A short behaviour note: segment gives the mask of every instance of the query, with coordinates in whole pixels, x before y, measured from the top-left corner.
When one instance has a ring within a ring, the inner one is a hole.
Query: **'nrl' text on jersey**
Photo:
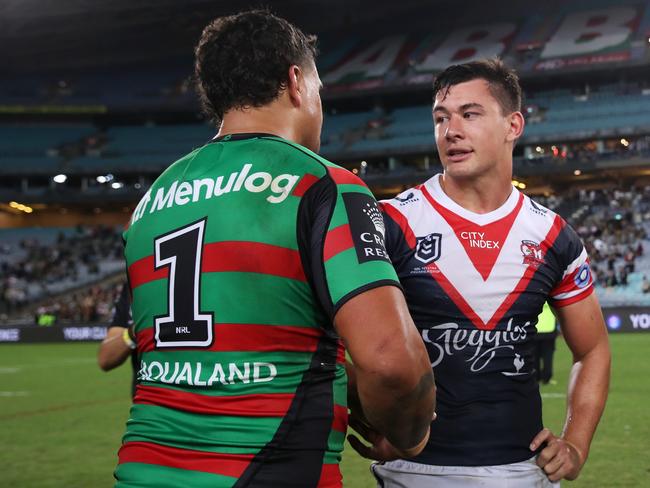
[[[537,318],[547,300],[557,308],[584,299],[593,289],[586,251],[576,233],[557,215],[514,189],[501,208],[485,214],[476,214],[463,209],[442,192],[438,174],[424,184],[406,191],[394,199],[382,202],[386,228],[386,247],[405,292],[410,311],[428,350],[437,385],[437,420],[433,422],[429,444],[415,461],[434,465],[495,465],[516,462],[530,458],[529,443],[542,427],[541,404],[534,368],[534,337]]]

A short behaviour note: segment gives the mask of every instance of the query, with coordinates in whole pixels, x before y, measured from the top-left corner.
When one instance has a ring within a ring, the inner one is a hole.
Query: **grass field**
[[[107,373],[100,372],[95,363],[96,343],[95,344],[0,345],[0,445],[2,450],[3,472],[0,476],[0,486],[23,488],[100,488],[112,486],[112,472],[129,407],[129,366]],[[562,485],[586,488],[632,487],[637,488],[650,487],[650,339],[650,334],[611,336],[614,361],[612,382],[608,405],[594,442],[589,460],[578,481]],[[555,361],[557,385],[543,388],[545,424],[556,432],[560,430],[564,414],[566,380],[571,357],[560,339]],[[367,470],[368,463],[346,446],[343,463],[345,487],[370,488],[375,486]]]

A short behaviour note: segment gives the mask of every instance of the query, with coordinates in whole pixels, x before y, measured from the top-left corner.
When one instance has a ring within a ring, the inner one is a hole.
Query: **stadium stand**
[[[515,173],[534,195],[546,194],[547,204],[574,223],[591,252],[599,294],[604,305],[649,304],[650,255],[647,200],[650,159],[650,88],[648,81],[650,2],[594,0],[587,2],[558,2],[562,8],[511,1],[507,9],[495,9],[487,4],[469,8],[457,25],[473,26],[463,29],[437,22],[433,15],[410,16],[408,9],[381,25],[368,17],[366,29],[344,23],[323,31],[319,70],[323,81],[324,119],[321,154],[357,172],[379,196],[391,196],[411,184],[419,183],[440,169],[433,138],[430,88],[434,74],[448,64],[497,54],[518,70],[524,82],[527,128],[515,151]],[[115,222],[123,221],[153,179],[174,160],[210,140],[216,130],[197,118],[197,99],[192,89],[188,57],[198,33],[189,31],[168,36],[167,25],[152,23],[119,33],[133,40],[163,32],[162,45],[155,43],[140,52],[126,43],[81,56],[73,31],[67,32],[69,57],[61,50],[57,69],[37,69],[22,60],[18,44],[7,53],[15,64],[0,80],[0,209],[12,220],[17,214],[7,206],[10,201],[38,202],[55,212],[68,203],[85,209],[74,214],[88,219],[114,202]],[[57,247],[58,239],[81,239],[75,231],[58,228],[0,230],[0,262],[4,268],[0,283],[0,310],[41,303],[45,297],[87,283],[90,287],[120,267],[121,254],[92,258],[73,272],[47,261],[48,252],[68,252]],[[40,284],[26,279],[20,267],[34,251],[37,261],[52,268]],[[113,263],[93,275],[94,261]],[[53,176],[62,173],[69,177],[64,184],[53,183]],[[50,46],[43,46],[42,64],[48,66]],[[73,217],[50,225],[75,225]],[[22,248],[20,242],[37,242],[32,249]],[[174,6],[180,17],[186,10]],[[601,27],[608,35],[596,35]],[[16,225],[31,225],[21,219]]]
[[[56,228],[32,228],[0,231],[0,263],[3,278],[0,282],[0,311],[11,317],[30,309],[29,304],[40,303],[36,314],[48,312],[63,320],[101,321],[107,318],[112,302],[119,290],[119,284],[96,284],[108,276],[121,275],[124,266],[118,228],[81,228],[74,229]],[[579,233],[590,255],[598,296],[603,306],[650,305],[650,287],[648,281],[650,270],[650,185],[642,188],[595,190],[579,190],[563,196],[538,197],[540,201],[566,218]],[[75,291],[53,299],[47,297],[71,289]]]
[[[39,318],[45,315],[53,317],[55,323],[106,323],[111,320],[114,304],[120,293],[123,285],[121,280],[107,283],[95,284],[61,296],[47,300],[39,305],[33,312],[34,318],[38,325]]]
[[[0,126],[0,172],[26,171],[37,173],[64,171],[95,173],[99,170],[158,172],[188,151],[209,141],[216,131],[207,124],[195,124],[109,126],[105,129],[89,126]],[[636,133],[650,133],[650,92],[635,84],[604,85],[586,95],[576,95],[567,90],[553,90],[534,93],[527,97],[527,125],[522,144],[537,144],[541,141],[560,141],[573,138],[598,139],[627,137],[632,139]],[[433,130],[430,105],[399,106],[391,110],[382,109],[327,115],[324,121],[321,153],[332,158],[408,153],[430,153],[434,151]],[[599,159],[650,154],[650,143],[642,137],[637,144],[612,150],[604,144],[593,155]],[[526,158],[520,157],[517,162],[557,163],[586,158],[590,151],[566,150],[561,157],[549,156],[550,150],[540,154],[532,152]]]
[[[102,226],[96,227],[78,227],[74,229],[62,229],[52,228],[5,230],[0,231],[0,238],[2,243],[0,293],[0,311],[10,315],[43,298],[98,281],[108,276],[124,271],[120,229]]]
[[[644,293],[642,285],[643,277],[650,269],[650,259],[646,253],[650,248],[650,187],[638,188],[583,192],[579,201],[581,206],[571,217],[573,224],[583,239],[592,261],[592,269],[603,306],[617,306],[633,304],[650,305],[650,296]]]
[[[650,130],[650,120],[647,115],[650,108],[650,92],[634,85],[624,85],[620,86],[604,85],[598,90],[576,95],[565,91],[550,93],[543,93],[528,98],[527,103],[536,107],[541,114],[537,121],[530,122],[527,126],[525,140],[535,141],[550,137],[556,139],[560,134],[564,137],[621,134],[632,133],[637,130]]]

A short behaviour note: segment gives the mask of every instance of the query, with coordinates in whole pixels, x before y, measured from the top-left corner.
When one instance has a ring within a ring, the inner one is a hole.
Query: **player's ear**
[[[509,125],[506,137],[507,142],[513,142],[520,138],[523,132],[525,124],[525,122],[522,112],[516,111],[511,113],[507,118]]]
[[[290,100],[295,107],[300,107],[302,102],[303,82],[304,84],[303,74],[301,68],[296,65],[291,65],[289,69],[287,85],[286,89]]]

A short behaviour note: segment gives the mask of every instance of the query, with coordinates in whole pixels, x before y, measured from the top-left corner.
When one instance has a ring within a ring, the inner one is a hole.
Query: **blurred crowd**
[[[102,260],[123,260],[123,250],[119,231],[109,227],[77,227],[74,232],[60,233],[52,243],[45,244],[35,239],[25,239],[17,244],[19,254],[3,243],[0,252],[7,254],[14,253],[20,259],[0,261],[0,315],[9,316],[31,308],[36,323],[47,325],[58,322],[106,322],[110,320],[114,303],[121,290],[122,282],[97,284],[103,278],[98,272]],[[646,248],[650,226],[650,186],[644,188],[592,190],[581,190],[560,196],[554,195],[536,198],[541,203],[565,217],[581,237],[590,256],[594,279],[597,285],[604,288],[618,288],[631,286],[629,276],[635,272],[637,277],[632,286],[635,292],[650,294],[650,257]],[[28,306],[48,296],[47,284],[66,281],[72,285],[67,288],[77,290],[41,302],[37,310]],[[75,287],[74,283],[82,273],[94,279],[95,284],[88,287]],[[42,293],[33,293],[40,288]]]
[[[40,325],[51,325],[62,322],[76,322],[80,323],[97,322],[111,322],[114,304],[120,294],[122,287],[122,280],[121,282],[93,286],[86,288],[60,299],[49,300],[38,307],[34,313],[34,322]]]
[[[106,260],[120,260],[123,256],[122,243],[120,233],[114,227],[100,226],[78,226],[73,233],[59,233],[53,243],[44,243],[35,238],[25,239],[16,244],[17,249],[13,249],[5,244],[2,250],[4,254],[14,255],[14,259],[3,259],[0,263],[0,312],[11,314],[33,301],[49,294],[49,285],[66,283],[68,288],[74,288],[81,276],[100,279],[100,264]]]
[[[565,209],[564,216],[580,235],[590,256],[593,275],[595,283],[603,288],[625,287],[629,286],[629,278],[632,273],[643,273],[639,292],[650,293],[650,281],[645,269],[638,267],[638,261],[642,259],[646,252],[644,242],[649,239],[648,230],[650,223],[650,186],[644,188],[593,190],[581,190],[563,197],[551,196],[542,202],[551,209]]]
[[[603,138],[584,141],[569,142],[561,144],[541,143],[536,146],[529,146],[526,151],[527,156],[515,157],[515,164],[530,167],[545,167],[551,164],[560,164],[575,163],[586,164],[611,160],[618,160],[650,156],[650,136],[639,136],[626,138]]]

